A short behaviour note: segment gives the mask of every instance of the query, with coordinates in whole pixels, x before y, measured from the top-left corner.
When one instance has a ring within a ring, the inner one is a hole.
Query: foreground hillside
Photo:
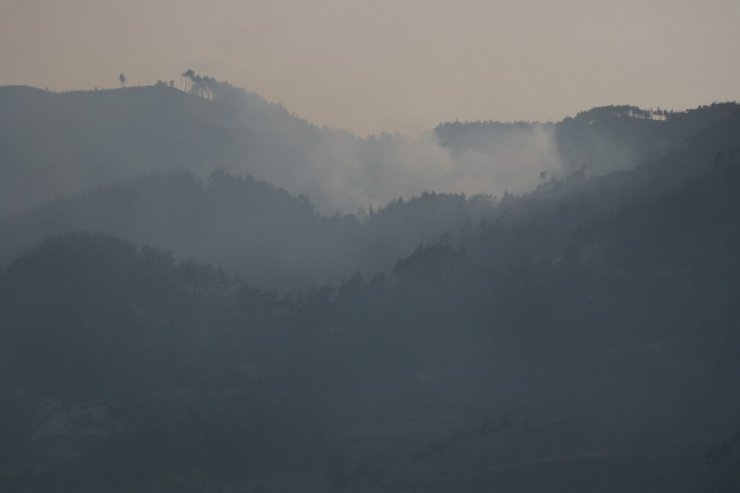
[[[542,253],[535,222],[526,222],[531,205],[509,202],[510,215],[451,234],[397,262],[390,276],[354,277],[336,288],[310,289],[290,297],[254,289],[221,270],[201,264],[174,261],[170,254],[102,234],[68,233],[45,241],[12,260],[0,274],[0,307],[2,347],[0,485],[6,491],[355,491],[595,491],[734,492],[740,487],[740,393],[738,387],[740,265],[737,258],[740,173],[732,156],[720,159],[715,170],[664,193],[591,218]],[[578,214],[577,202],[556,214]]]

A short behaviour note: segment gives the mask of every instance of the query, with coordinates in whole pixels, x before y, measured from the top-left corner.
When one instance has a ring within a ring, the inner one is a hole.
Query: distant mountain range
[[[533,175],[531,193],[465,196],[447,193],[424,193],[408,200],[398,199],[359,215],[327,214],[316,208],[311,197],[294,191],[320,191],[319,197],[331,202],[330,188],[320,188],[345,164],[339,160],[322,171],[313,160],[317,148],[350,148],[366,152],[368,172],[354,177],[361,181],[375,175],[376,183],[336,183],[347,195],[363,188],[383,188],[383,169],[400,165],[393,160],[397,150],[431,145],[388,136],[362,140],[345,133],[322,130],[245,91],[216,83],[213,101],[163,86],[117,90],[55,94],[24,87],[0,88],[0,167],[1,179],[0,264],[51,235],[72,231],[103,231],[142,245],[164,247],[181,257],[214,263],[241,273],[248,282],[264,287],[295,288],[339,282],[357,271],[367,275],[390,272],[397,260],[412,253],[417,246],[455,237],[482,225],[499,225],[498,248],[480,254],[493,263],[507,262],[511,254],[554,255],[568,242],[575,231],[636,202],[658,198],[737,160],[740,143],[740,106],[730,103],[710,105],[683,113],[649,112],[626,106],[597,108],[555,124],[523,123],[446,123],[434,129],[435,143],[464,169],[469,165],[478,174],[481,162],[512,157],[513,174],[529,152],[533,135],[556,137],[560,171]],[[265,176],[288,182],[292,193],[257,178]],[[477,250],[475,241],[467,246],[472,256]],[[515,227],[517,239],[508,236]]]
[[[583,167],[590,176],[628,169],[642,162],[657,159],[673,149],[682,147],[694,136],[738,112],[740,106],[734,103],[716,104],[681,113],[651,112],[628,106],[596,108],[556,123],[445,123],[414,141],[394,134],[361,139],[343,131],[320,128],[251,93],[207,78],[209,99],[162,85],[113,90],[53,93],[29,87],[11,86],[0,88],[0,217],[28,211],[49,201],[152,172],[189,171],[204,177],[217,168],[233,174],[248,174],[297,194],[306,194],[323,213],[354,212],[360,207],[381,206],[399,197],[409,197],[429,191],[456,193],[521,193],[535,188],[542,178],[562,177]]]

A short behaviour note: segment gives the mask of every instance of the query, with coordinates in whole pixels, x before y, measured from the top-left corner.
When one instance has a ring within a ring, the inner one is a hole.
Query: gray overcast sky
[[[174,79],[187,67],[251,90],[318,124],[348,129],[360,134],[385,131],[413,134],[448,119],[555,120],[596,105],[625,103],[681,109],[717,101],[740,99],[740,0],[487,0],[317,0],[293,1],[271,0],[0,0],[0,84],[26,84],[58,90],[116,86],[118,72],[125,72],[131,85]]]

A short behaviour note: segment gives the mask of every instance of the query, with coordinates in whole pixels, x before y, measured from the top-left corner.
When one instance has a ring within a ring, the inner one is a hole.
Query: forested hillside
[[[0,492],[285,492],[723,492],[740,491],[740,304],[740,111],[735,103],[714,104],[686,112],[649,111],[629,106],[598,107],[557,123],[447,123],[418,140],[386,135],[362,139],[340,131],[319,128],[250,93],[192,74],[199,90],[188,93],[166,86],[57,94],[24,87],[0,88],[0,407]]]
[[[562,177],[544,176],[535,190],[527,194],[502,196],[425,193],[406,200],[402,198],[360,214],[326,214],[316,208],[307,194],[292,195],[284,190],[249,176],[232,175],[219,168],[204,178],[187,171],[159,172],[121,181],[49,203],[33,211],[0,219],[0,234],[6,238],[0,245],[0,265],[50,235],[74,231],[103,231],[129,240],[140,246],[149,245],[170,249],[178,258],[213,263],[239,273],[248,282],[264,287],[294,289],[339,282],[358,272],[368,276],[389,272],[397,259],[409,255],[416,246],[458,236],[483,223],[497,227],[498,247],[478,252],[473,245],[469,253],[487,257],[489,262],[508,262],[510,252],[519,253],[522,247],[532,255],[557,257],[557,252],[576,230],[623,207],[645,202],[680,189],[687,183],[704,175],[720,173],[726,166],[737,163],[740,144],[740,110],[720,118],[733,105],[718,105],[682,115],[673,115],[665,122],[679,121],[681,130],[690,126],[684,121],[701,120],[692,126],[704,129],[687,140],[674,135],[677,147],[651,161],[636,165],[634,169],[593,176],[583,166]],[[718,120],[704,127],[711,118],[704,113],[711,113]],[[512,231],[526,241],[511,238]]]
[[[683,148],[687,140],[738,111],[737,103],[717,104],[684,112],[652,112],[628,106],[596,108],[556,123],[446,123],[415,139],[385,134],[362,139],[347,132],[318,127],[253,94],[208,77],[191,74],[194,90],[191,94],[165,85],[108,90],[54,93],[23,86],[0,87],[0,218],[28,211],[52,200],[72,196],[89,189],[156,172],[189,171],[204,178],[216,169],[269,182],[294,194],[306,194],[323,214],[354,213],[359,208],[380,207],[399,197],[408,198],[429,191],[475,194],[525,193],[535,188],[541,179],[561,178],[584,168],[590,176],[632,168],[640,163],[659,158],[671,150]]]
[[[674,112],[662,110],[647,110],[628,105],[600,107],[585,111],[556,123],[534,123],[522,122],[510,124],[497,122],[445,123],[434,128],[441,144],[457,152],[468,152],[472,149],[493,153],[497,143],[518,130],[536,127],[549,128],[554,132],[560,158],[567,173],[585,169],[591,174],[601,174],[633,168],[636,164],[658,159],[671,150],[684,147],[695,135],[737,113],[740,108],[736,103],[722,103],[698,108],[683,112]]]
[[[361,218],[351,215],[321,216],[305,195],[293,196],[281,189],[249,177],[236,177],[220,171],[213,172],[206,181],[182,171],[127,180],[46,205],[32,212],[0,220],[0,235],[7,239],[0,246],[0,265],[50,235],[74,231],[102,231],[122,237],[141,245],[154,245],[172,250],[181,259],[190,258],[222,265],[238,272],[245,280],[263,287],[302,288],[342,281],[358,271],[368,275],[390,271],[396,259],[411,253],[417,245],[436,241],[445,233],[451,234],[490,215],[495,205],[490,197],[427,193],[409,200],[400,199]]]
[[[222,271],[198,264],[173,262],[171,255],[98,234],[70,234],[50,239],[11,262],[0,277],[3,350],[4,485],[48,491],[52,484],[73,492],[92,484],[95,491],[171,491],[194,484],[208,492],[255,488],[354,491],[457,491],[487,491],[493,483],[527,491],[546,491],[554,480],[574,491],[588,491],[619,478],[610,491],[637,489],[646,482],[659,491],[735,491],[740,450],[738,443],[738,314],[737,212],[738,168],[732,165],[722,173],[692,182],[679,192],[632,207],[580,230],[554,260],[532,257],[524,248],[502,265],[483,265],[466,253],[469,248],[496,249],[496,226],[468,230],[465,249],[444,244],[422,247],[396,264],[392,275],[367,279],[355,277],[342,284],[286,296],[251,288]]]

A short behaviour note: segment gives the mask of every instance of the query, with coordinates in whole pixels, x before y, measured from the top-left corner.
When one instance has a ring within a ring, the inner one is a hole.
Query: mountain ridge
[[[428,190],[457,193],[519,193],[536,188],[539,175],[562,176],[588,164],[590,174],[601,174],[618,169],[629,169],[640,162],[656,158],[679,143],[677,138],[651,139],[655,132],[641,135],[642,143],[633,147],[626,137],[641,136],[631,127],[663,122],[633,119],[624,131],[578,124],[579,116],[553,124],[503,123],[485,125],[441,124],[417,140],[389,134],[362,139],[342,130],[323,129],[250,92],[205,77],[214,97],[210,100],[163,85],[58,93],[22,86],[0,86],[0,217],[31,209],[47,201],[134,176],[184,169],[205,177],[216,167],[234,174],[248,174],[270,182],[295,194],[306,193],[322,212],[349,211],[372,204],[379,206],[401,196],[410,197]],[[699,127],[716,117],[721,108],[738,105],[728,103],[724,106],[700,108],[686,113]],[[444,133],[460,133],[468,144],[461,148]]]

